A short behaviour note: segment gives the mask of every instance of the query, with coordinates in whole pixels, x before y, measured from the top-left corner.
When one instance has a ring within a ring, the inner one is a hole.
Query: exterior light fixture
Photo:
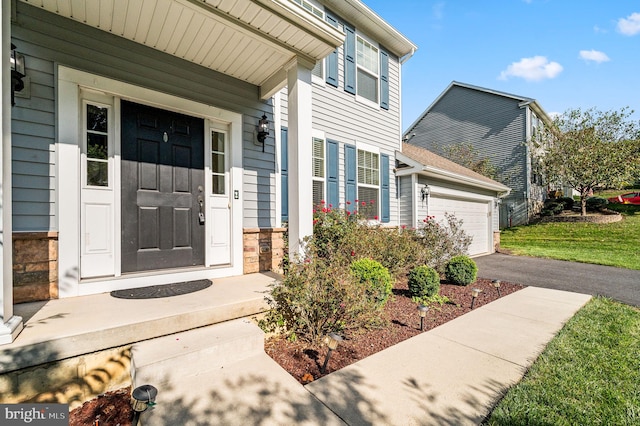
[[[266,138],[269,134],[269,121],[264,113],[258,123],[257,129],[257,139],[258,143],[262,145],[263,151],[264,153],[264,147]]]
[[[475,289],[472,289],[472,296],[471,309],[473,309],[475,301],[479,294],[482,290],[477,288],[473,288]]]
[[[158,391],[154,386],[146,384],[138,387],[133,390],[131,400],[131,404],[133,412],[132,425],[136,426],[139,420],[140,414],[145,411],[150,407],[156,405],[155,401]]]
[[[419,305],[417,308],[420,318],[420,330],[424,332],[424,319],[429,309],[429,307],[424,305]]]
[[[430,188],[426,183],[421,189],[421,201],[423,202],[426,200],[430,193]]]
[[[496,289],[499,297],[501,297],[500,287],[501,285],[501,281],[499,280],[494,280],[493,279],[492,284]]]
[[[336,349],[340,341],[344,340],[342,337],[334,333],[329,333],[325,340],[328,347],[328,351],[323,365],[320,371],[323,375],[325,371],[331,355],[332,351]]]
[[[16,47],[14,44],[11,44],[11,57],[10,61],[11,65],[11,78],[12,82],[11,89],[11,102],[12,106],[15,105],[15,92],[18,92],[24,89],[25,85],[22,79],[25,77],[25,62],[24,57],[25,56],[15,51]]]

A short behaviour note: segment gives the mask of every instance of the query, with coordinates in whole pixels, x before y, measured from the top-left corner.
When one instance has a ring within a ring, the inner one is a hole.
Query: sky
[[[455,81],[535,99],[547,113],[551,115],[578,108],[595,108],[601,111],[618,111],[625,107],[635,111],[629,119],[640,121],[640,0],[363,0],[366,5],[419,47],[416,52],[402,67],[402,128],[404,132],[451,83]]]

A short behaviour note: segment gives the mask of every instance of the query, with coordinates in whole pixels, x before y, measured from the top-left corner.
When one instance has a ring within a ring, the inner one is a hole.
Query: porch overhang
[[[267,99],[287,84],[287,69],[294,61],[310,68],[344,42],[344,33],[289,0],[108,0],[92,3],[63,0],[19,0],[25,3],[127,39],[258,86],[261,99]]]

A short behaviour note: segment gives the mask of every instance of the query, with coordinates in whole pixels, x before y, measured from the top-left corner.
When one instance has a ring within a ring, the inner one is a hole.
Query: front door
[[[122,273],[204,265],[205,210],[204,169],[204,120],[126,101],[121,101],[121,218],[121,269]]]

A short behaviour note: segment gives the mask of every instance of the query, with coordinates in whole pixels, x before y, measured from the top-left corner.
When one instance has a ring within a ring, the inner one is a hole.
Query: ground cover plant
[[[640,270],[640,206],[615,204],[609,203],[606,208],[620,212],[624,219],[618,222],[604,224],[592,223],[560,222],[539,223],[504,229],[501,234],[501,249],[517,255],[523,255],[598,264]]]
[[[594,298],[570,320],[532,366],[522,381],[511,389],[493,411],[486,425],[640,425],[640,360],[640,310],[605,298]]]

